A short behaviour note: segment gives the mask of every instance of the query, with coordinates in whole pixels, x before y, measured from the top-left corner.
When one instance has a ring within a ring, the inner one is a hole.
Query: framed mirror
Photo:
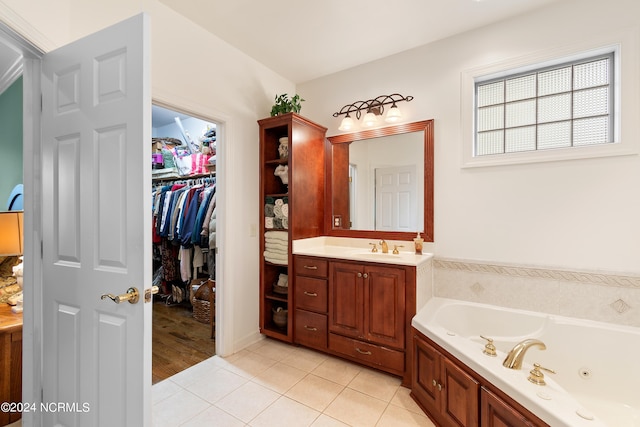
[[[326,228],[330,236],[398,240],[412,240],[419,230],[426,242],[433,242],[434,142],[433,119],[328,137],[325,151],[327,170],[326,198],[328,202],[325,208]]]

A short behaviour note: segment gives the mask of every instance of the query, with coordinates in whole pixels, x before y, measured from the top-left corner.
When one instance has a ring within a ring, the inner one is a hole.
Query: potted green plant
[[[275,116],[291,112],[300,113],[301,108],[301,104],[304,100],[297,93],[290,100],[288,94],[282,94],[280,95],[276,95],[274,105],[273,105],[270,113],[272,117]]]

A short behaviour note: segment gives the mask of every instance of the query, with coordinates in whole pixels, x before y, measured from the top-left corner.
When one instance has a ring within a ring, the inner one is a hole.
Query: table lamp
[[[0,256],[23,256],[23,211],[7,211],[5,212],[0,212]],[[22,291],[9,298],[9,304],[18,306],[16,311],[22,311]],[[23,281],[22,278],[22,261],[18,265],[13,267],[14,275],[21,290]]]

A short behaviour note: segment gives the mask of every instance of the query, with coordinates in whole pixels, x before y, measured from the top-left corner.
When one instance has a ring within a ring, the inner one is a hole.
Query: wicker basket
[[[202,323],[210,323],[211,317],[211,304],[209,301],[197,299],[193,299],[193,313],[194,319]]]
[[[196,320],[202,323],[210,323],[212,310],[215,310],[215,305],[212,308],[212,303],[215,304],[215,281],[209,279],[210,284],[206,279],[194,279],[191,283],[193,287],[197,287],[192,297],[191,301],[193,308],[193,315]]]

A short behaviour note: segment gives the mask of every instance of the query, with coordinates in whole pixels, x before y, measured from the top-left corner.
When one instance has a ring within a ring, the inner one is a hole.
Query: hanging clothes
[[[155,187],[152,194],[153,200],[153,241],[159,248],[163,278],[164,282],[182,282],[182,286],[198,275],[207,263],[212,278],[215,257],[204,256],[211,248],[211,218],[215,216],[215,179],[197,180],[179,180],[161,184]],[[213,231],[215,235],[215,226]]]

